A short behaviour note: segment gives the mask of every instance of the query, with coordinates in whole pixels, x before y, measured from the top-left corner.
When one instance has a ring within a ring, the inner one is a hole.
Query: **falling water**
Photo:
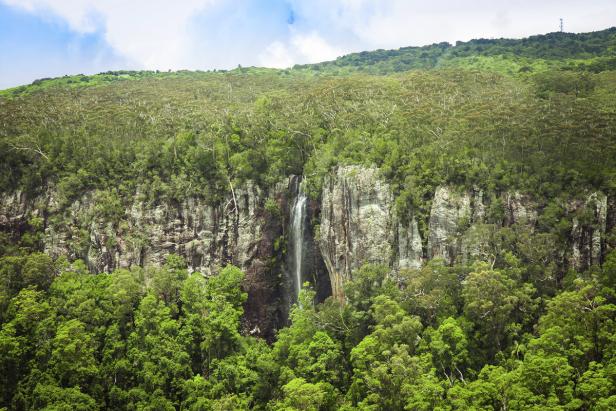
[[[306,203],[307,199],[300,187],[292,209],[291,218],[291,229],[293,257],[294,282],[295,288],[295,295],[297,301],[302,284],[302,274],[304,251],[304,243],[306,212]]]

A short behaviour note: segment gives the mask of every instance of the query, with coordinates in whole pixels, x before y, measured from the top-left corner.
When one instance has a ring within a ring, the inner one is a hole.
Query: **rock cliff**
[[[441,258],[449,263],[453,263],[461,251],[461,246],[460,241],[463,230],[467,228],[471,222],[471,198],[468,192],[464,192],[458,193],[449,187],[438,187],[435,193],[431,209],[429,221],[429,230],[427,248],[428,253],[428,258]]]
[[[286,308],[281,293],[281,270],[274,244],[284,233],[284,222],[280,215],[274,215],[264,206],[268,199],[279,207],[284,207],[287,184],[279,184],[266,192],[251,184],[237,189],[218,205],[210,205],[203,199],[189,198],[179,202],[174,201],[154,203],[135,200],[124,206],[115,218],[100,212],[98,193],[88,192],[67,207],[61,208],[52,189],[42,196],[30,199],[20,192],[2,196],[0,203],[0,225],[4,230],[19,231],[29,218],[37,216],[43,219],[45,252],[54,257],[65,256],[72,260],[80,258],[95,272],[109,272],[115,269],[135,266],[162,265],[169,254],[174,253],[185,257],[190,272],[199,272],[206,276],[211,275],[227,264],[233,264],[243,269],[246,274],[244,285],[248,293],[245,327],[267,337],[286,322]]]
[[[319,244],[331,278],[333,295],[342,299],[344,283],[352,277],[352,272],[365,263],[387,264],[394,270],[420,267],[427,259],[440,258],[448,264],[469,262],[474,259],[489,260],[494,258],[489,245],[490,235],[500,227],[522,226],[531,232],[535,230],[542,208],[529,196],[516,191],[497,193],[491,193],[488,205],[482,190],[448,186],[437,187],[431,205],[426,239],[422,239],[416,219],[411,210],[409,216],[398,216],[393,206],[393,198],[389,185],[380,177],[377,169],[354,166],[344,166],[336,169],[325,183],[323,191]],[[569,238],[569,249],[562,252],[561,264],[563,271],[569,267],[582,270],[601,262],[606,252],[608,234],[614,225],[616,207],[609,208],[607,197],[599,192],[583,195],[566,203],[567,215],[573,222]],[[497,203],[499,211],[490,216],[485,215],[489,203]]]
[[[55,257],[82,258],[94,272],[109,272],[120,267],[162,265],[170,252],[184,256],[190,270],[209,276],[230,262],[246,272],[245,287],[248,293],[245,323],[246,330],[269,337],[286,322],[291,297],[290,256],[284,253],[289,240],[291,205],[298,194],[299,178],[292,175],[289,180],[264,190],[248,182],[215,206],[200,198],[153,203],[136,199],[121,202],[114,215],[105,212],[99,192],[87,192],[71,204],[61,206],[53,189],[35,198],[29,198],[19,191],[0,196],[0,230],[19,235],[33,216],[43,221],[45,251]],[[430,214],[423,223],[428,227],[423,239],[414,210],[407,210],[407,215],[397,215],[391,188],[375,167],[341,166],[332,171],[324,183],[320,201],[308,200],[302,242],[304,246],[302,261],[304,277],[315,284],[319,301],[331,294],[338,299],[344,299],[344,285],[358,268],[367,263],[389,265],[393,273],[402,269],[419,268],[429,259],[440,258],[448,264],[495,258],[489,242],[492,235],[501,227],[523,227],[528,233],[539,229],[542,207],[529,196],[519,192],[486,193],[476,188],[445,186],[437,187],[430,205]],[[616,228],[616,199],[597,192],[584,194],[563,204],[563,209],[572,224],[565,249],[557,250],[562,271],[572,267],[581,271],[604,260],[607,250],[615,246],[612,233]]]
[[[391,217],[393,200],[390,188],[378,175],[378,170],[374,168],[364,168],[357,166],[340,167],[324,184],[322,195],[322,207],[319,238],[319,245],[330,276],[333,296],[340,299],[343,295],[343,283],[351,277],[351,272],[366,263],[388,263],[392,253],[391,237],[392,221]]]
[[[571,250],[569,258],[570,267],[580,270],[586,269],[592,265],[601,263],[604,256],[607,245],[606,241],[608,205],[607,197],[601,193],[592,193],[585,201],[579,200],[574,201],[569,204],[569,210],[573,217],[571,236]]]

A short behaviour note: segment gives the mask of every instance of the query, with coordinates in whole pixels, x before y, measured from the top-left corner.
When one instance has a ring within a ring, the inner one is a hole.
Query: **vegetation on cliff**
[[[574,217],[581,225],[593,216],[575,215],[565,205],[580,193],[603,192],[610,200],[616,197],[616,29],[580,35],[557,33],[518,41],[492,40],[355,54],[330,62],[284,70],[245,68],[224,72],[119,72],[41,80],[34,84],[0,92],[0,194],[20,190],[29,199],[52,188],[60,207],[67,208],[86,191],[96,191],[96,216],[117,223],[135,195],[150,203],[198,197],[217,205],[229,191],[249,180],[266,188],[293,174],[306,176],[309,195],[318,198],[324,178],[338,164],[376,165],[392,189],[399,213],[412,208],[424,231],[436,187],[448,184],[492,192],[520,191],[533,198],[542,215],[534,228],[506,227],[495,231],[494,259],[449,266],[437,259],[420,269],[390,273],[388,266],[364,265],[345,286],[346,304],[330,300],[315,306],[309,286],[291,311],[290,326],[279,330],[272,345],[252,336],[240,326],[245,299],[241,270],[230,265],[208,278],[189,272],[182,257],[171,255],[163,267],[135,267],[94,276],[80,260],[53,259],[42,252],[44,228],[41,216],[29,216],[26,224],[16,226],[1,220],[0,253],[0,409],[128,409],[399,410],[500,409],[607,410],[616,408],[616,261],[614,224],[601,248],[601,263],[581,272],[553,266],[569,242]],[[500,212],[496,200],[487,213]]]

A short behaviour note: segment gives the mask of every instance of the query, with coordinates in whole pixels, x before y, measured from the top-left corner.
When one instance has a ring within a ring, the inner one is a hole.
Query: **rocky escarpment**
[[[393,200],[389,186],[378,175],[378,170],[373,168],[367,169],[356,166],[341,167],[325,182],[322,195],[322,208],[319,241],[322,255],[330,275],[333,296],[340,298],[343,294],[343,285],[351,276],[352,271],[365,263],[380,263],[389,262],[389,258],[392,253],[390,240],[392,227],[391,208]]]
[[[606,233],[609,233],[608,228],[608,199],[603,193],[592,193],[585,201],[579,200],[574,201],[569,204],[569,211],[573,216],[571,238],[571,248],[569,258],[569,262],[571,267],[579,269],[587,268],[594,264],[600,264],[605,256],[606,250],[608,246]]]
[[[442,185],[436,189],[431,205],[426,238],[422,238],[413,210],[408,211],[409,215],[399,216],[393,206],[393,197],[389,185],[380,177],[377,169],[346,165],[335,170],[324,184],[319,244],[331,278],[333,294],[342,299],[344,283],[352,277],[352,272],[365,263],[387,264],[395,271],[405,268],[417,268],[430,259],[439,258],[450,264],[478,259],[489,260],[494,258],[489,242],[489,234],[500,227],[522,226],[531,232],[535,230],[542,209],[530,196],[517,192],[490,193],[489,202],[482,190]],[[589,193],[581,199],[570,200],[563,206],[572,222],[567,249],[562,253],[563,270],[569,267],[582,270],[601,262],[606,251],[610,222],[616,209],[608,207],[608,198],[601,193]],[[486,216],[488,205],[498,210]]]
[[[28,220],[37,217],[44,228],[43,244],[46,252],[55,257],[65,256],[71,259],[83,259],[94,272],[105,272],[133,266],[162,265],[167,255],[173,253],[183,256],[191,271],[213,276],[222,266],[232,263],[246,272],[245,287],[249,296],[246,306],[245,330],[270,337],[287,319],[289,304],[294,300],[291,255],[285,252],[289,243],[291,208],[299,192],[299,178],[292,176],[288,181],[265,190],[250,184],[237,188],[218,204],[213,205],[199,198],[153,203],[143,201],[137,196],[131,201],[112,201],[99,192],[88,192],[69,205],[60,205],[53,190],[31,199],[19,191],[0,197],[0,229],[19,234]],[[395,210],[392,189],[375,168],[356,166],[337,167],[324,182],[321,201],[308,198],[301,237],[303,279],[314,283],[319,301],[332,294],[339,299],[344,297],[344,285],[364,263],[388,264],[393,273],[403,269],[419,268],[428,260],[438,258],[449,264],[495,259],[493,235],[501,228],[511,228],[514,235],[544,230],[543,208],[529,196],[517,191],[486,193],[476,188],[448,186],[437,187],[430,205],[430,213],[422,223],[426,230],[421,232],[415,211],[408,208],[402,216]],[[616,200],[597,191],[559,202],[558,207],[565,215],[566,244],[552,244],[562,273],[570,268],[582,270],[603,261],[608,250],[614,247],[613,233],[616,228]]]
[[[33,216],[44,218],[44,250],[53,257],[63,255],[73,259],[82,258],[93,272],[109,272],[117,268],[126,268],[136,265],[162,265],[170,252],[182,255],[187,262],[190,271],[197,271],[209,275],[225,264],[234,264],[247,269],[258,250],[258,241],[263,233],[264,210],[263,203],[268,196],[250,185],[236,190],[234,194],[218,205],[210,205],[204,199],[189,198],[179,202],[175,201],[152,203],[136,200],[121,210],[121,214],[114,216],[100,212],[101,196],[95,192],[88,192],[65,208],[61,208],[51,192],[31,200],[19,192],[3,197],[0,224],[17,223]],[[282,193],[272,192],[273,199]]]
[[[330,275],[333,295],[337,298],[342,298],[344,283],[352,277],[352,272],[365,263],[388,264],[395,270],[407,268],[420,268],[426,258],[417,220],[412,211],[406,216],[398,216],[395,211],[392,192],[389,185],[381,178],[377,169],[358,166],[338,167],[325,183],[322,195],[322,210],[319,235],[319,245]]]
[[[110,212],[103,210],[108,199],[98,192],[88,192],[66,207],[60,206],[53,189],[36,198],[29,198],[21,192],[4,195],[0,202],[0,224],[5,231],[16,231],[29,219],[37,217],[43,220],[45,252],[54,257],[65,256],[72,260],[82,258],[93,272],[109,272],[117,268],[127,268],[134,266],[163,265],[168,254],[173,253],[184,256],[190,271],[211,275],[227,264],[234,264],[246,272],[245,285],[248,295],[245,311],[246,328],[262,335],[271,336],[274,330],[285,324],[287,307],[281,294],[281,266],[274,243],[284,234],[284,220],[280,213],[274,213],[265,206],[266,201],[280,208],[285,207],[287,184],[279,184],[266,192],[249,183],[231,192],[225,200],[216,205],[211,205],[205,199],[189,198],[179,202],[173,201],[150,203],[137,199]]]
[[[468,192],[457,193],[453,190],[447,187],[439,187],[436,191],[432,204],[429,222],[429,232],[427,246],[427,258],[441,258],[450,263],[452,263],[461,252],[461,247],[460,236],[463,230],[471,221],[472,212],[471,207],[471,197]],[[476,202],[478,209],[484,209],[480,202]]]

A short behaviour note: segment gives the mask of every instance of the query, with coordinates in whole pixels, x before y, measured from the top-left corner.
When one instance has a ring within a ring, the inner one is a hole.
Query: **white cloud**
[[[190,35],[187,28],[192,18],[216,0],[184,0],[177,2],[171,2],[167,0],[1,0],[8,4],[46,17],[50,13],[65,20],[71,29],[80,33],[102,32],[107,43],[118,53],[139,66],[150,69],[178,69],[190,64]]]
[[[468,1],[452,0],[336,0],[291,0],[299,15],[319,27],[319,34],[331,44],[333,36],[338,36],[333,44],[347,52],[383,48],[396,48],[406,46],[420,46],[445,41],[453,43],[458,40],[469,40],[473,38],[496,38],[505,37],[518,38],[557,30],[560,16],[565,19],[565,31],[580,32],[604,29],[616,24],[616,8],[611,0],[587,0],[583,2],[576,0],[481,0]]]
[[[338,49],[332,46],[327,42],[316,32],[310,32],[312,33],[294,35],[291,39],[290,43],[296,48],[297,52],[309,62],[315,62],[331,60],[341,55],[341,51]]]
[[[287,46],[283,43],[279,41],[275,41],[268,45],[264,51],[264,52],[259,55],[259,63],[264,66],[268,67],[277,68],[288,68],[294,64],[294,60]]]
[[[204,68],[219,68],[258,64],[271,67],[288,67],[294,64],[330,60],[340,55],[356,51],[430,44],[434,42],[464,40],[480,37],[520,37],[557,30],[559,17],[565,18],[565,29],[572,31],[587,31],[605,28],[616,23],[616,9],[610,0],[480,0],[470,1],[442,0],[281,0],[276,1],[243,0],[0,0],[5,4],[28,11],[44,18],[51,16],[59,17],[74,31],[80,33],[101,33],[106,43],[132,67],[155,69]],[[276,9],[278,13],[290,5],[293,15],[292,23],[282,14],[268,13]],[[204,24],[200,19],[204,16],[214,16]]]
[[[335,48],[322,38],[318,33],[313,31],[305,34],[299,33],[293,34],[288,42],[275,41],[268,45],[264,52],[259,55],[259,63],[264,66],[278,68],[287,68],[298,63],[313,63],[332,60],[343,54],[342,50]]]

